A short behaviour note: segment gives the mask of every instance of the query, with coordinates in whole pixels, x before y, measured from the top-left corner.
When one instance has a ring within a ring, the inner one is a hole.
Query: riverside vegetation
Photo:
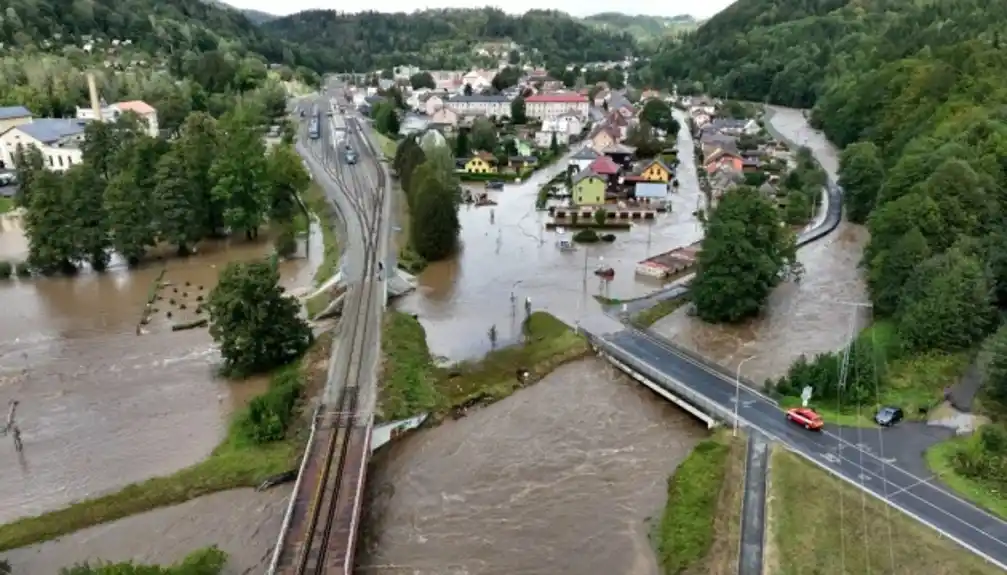
[[[843,150],[838,174],[850,220],[866,224],[871,237],[862,257],[876,323],[851,344],[851,358],[860,368],[849,372],[846,390],[833,401],[828,392],[837,390],[836,354],[800,361],[776,389],[790,395],[803,383],[813,385],[818,402],[849,415],[887,399],[905,399],[909,407],[929,407],[941,401],[944,389],[956,383],[979,349],[999,349],[994,340],[1007,304],[1007,199],[1004,158],[1007,154],[1007,123],[1002,112],[1007,99],[1007,65],[1002,36],[1007,7],[970,0],[952,3],[916,3],[905,0],[866,3],[826,2],[812,6],[792,0],[742,0],[709,21],[693,35],[657,54],[647,67],[654,80],[675,82],[686,91],[705,90],[747,100],[813,108],[810,120]],[[980,409],[992,418],[991,428],[931,451],[930,463],[944,472],[941,478],[967,496],[1003,513],[1007,455],[1001,441],[1007,419],[997,404],[998,371],[984,368]]]
[[[220,345],[226,371],[238,376],[271,371],[269,388],[235,415],[224,439],[208,459],[165,477],[158,477],[127,486],[118,491],[72,504],[66,508],[0,525],[0,550],[7,550],[51,539],[91,526],[161,507],[179,503],[214,492],[241,487],[255,487],[268,477],[294,468],[301,453],[310,416],[305,410],[305,400],[321,390],[325,380],[331,336],[325,334],[312,343],[311,332],[299,317],[297,304],[282,292],[275,260],[260,262],[231,264],[221,272],[221,280],[209,298],[208,307],[211,319],[211,333]],[[261,342],[254,346],[240,345],[244,341]]]
[[[532,312],[527,314],[522,324],[522,341],[496,350],[494,330],[490,330],[492,349],[482,360],[464,362],[444,367],[436,366],[427,346],[423,327],[416,318],[398,311],[390,311],[384,320],[383,340],[395,345],[385,345],[378,404],[381,421],[392,421],[428,412],[439,418],[455,413],[463,413],[468,408],[493,402],[508,396],[519,388],[537,381],[563,363],[582,357],[590,351],[586,339],[546,312]],[[522,378],[516,373],[525,369],[529,374]]]

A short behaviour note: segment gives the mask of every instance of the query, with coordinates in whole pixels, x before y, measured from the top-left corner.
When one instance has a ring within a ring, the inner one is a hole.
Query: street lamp
[[[739,416],[740,400],[740,378],[742,367],[748,361],[757,357],[757,354],[746,358],[739,363],[736,372],[736,390],[734,410],[734,418],[732,436],[737,437]]]

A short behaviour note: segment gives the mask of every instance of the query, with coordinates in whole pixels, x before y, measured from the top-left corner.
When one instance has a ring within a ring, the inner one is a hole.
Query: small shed
[[[668,190],[668,184],[661,182],[636,182],[634,189],[634,197],[641,202],[648,203],[663,204],[667,202]]]

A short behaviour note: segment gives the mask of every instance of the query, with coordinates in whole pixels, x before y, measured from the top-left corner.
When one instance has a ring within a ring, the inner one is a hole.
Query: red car
[[[824,423],[820,415],[810,408],[799,407],[788,409],[785,415],[789,421],[799,424],[809,430],[813,430],[818,431],[822,429]]]

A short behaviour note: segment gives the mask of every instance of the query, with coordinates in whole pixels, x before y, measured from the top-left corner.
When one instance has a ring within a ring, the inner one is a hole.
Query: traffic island
[[[745,466],[745,438],[722,431],[698,444],[668,480],[667,501],[659,520],[652,529],[652,541],[656,550],[661,573],[668,575],[687,573],[725,575],[737,573],[741,536],[741,518],[744,490]]]
[[[320,336],[300,360],[276,371],[271,377],[269,388],[265,393],[253,399],[248,406],[235,414],[224,440],[206,460],[172,474],[129,485],[115,492],[79,502],[58,510],[0,525],[0,552],[53,539],[82,529],[162,507],[178,504],[207,494],[243,487],[257,487],[266,479],[296,468],[303,452],[306,430],[310,427],[312,411],[305,399],[317,395],[324,385],[332,342],[331,333]],[[279,437],[264,437],[263,429]],[[276,429],[276,422],[282,423],[282,429]]]
[[[378,404],[378,419],[382,422],[401,420],[424,413],[431,413],[428,423],[438,422],[449,416],[460,417],[470,410],[503,399],[522,387],[535,383],[563,364],[585,356],[590,350],[587,340],[547,312],[534,312],[523,322],[524,334],[522,342],[492,351],[480,360],[460,362],[446,367],[435,366],[426,343],[425,331],[417,318],[399,311],[390,311],[385,319],[382,339],[384,354]]]
[[[906,573],[990,575],[1003,572],[892,507],[781,447],[776,445],[772,454],[767,515],[767,534],[764,572],[776,575],[843,575],[849,573]]]

